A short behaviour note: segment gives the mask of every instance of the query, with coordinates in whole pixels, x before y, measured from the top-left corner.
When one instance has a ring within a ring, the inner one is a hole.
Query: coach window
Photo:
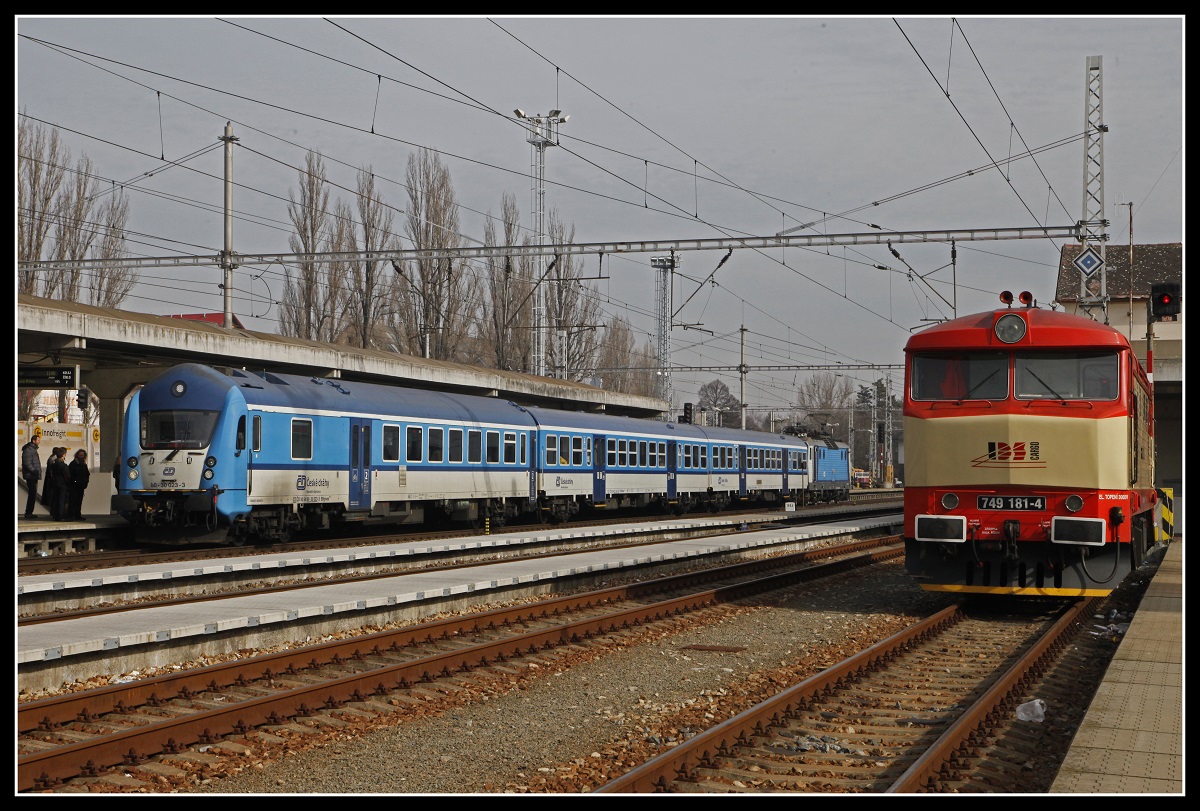
[[[661,468],[666,468],[668,464],[667,451],[665,442],[658,442],[658,457],[657,466]]]
[[[398,462],[400,455],[400,437],[398,425],[384,425],[383,428],[382,450],[384,462]]]
[[[447,461],[453,464],[461,464],[463,460],[463,434],[462,429],[448,429],[448,450]]]
[[[637,464],[642,467],[646,466],[648,462],[648,455],[647,442],[643,440],[638,441],[639,455]]]
[[[708,469],[708,462],[709,448],[706,444],[700,447],[700,467],[704,469]]]
[[[428,462],[443,462],[444,440],[444,429],[437,427],[430,427],[428,430]]]
[[[520,433],[519,447],[520,465],[525,466],[527,465],[527,453],[528,435],[524,432]]]
[[[578,467],[584,465],[583,437],[579,436],[572,437],[572,444],[571,465]]]
[[[558,443],[558,435],[547,435],[545,447],[545,466],[556,466],[558,457],[557,447]]]
[[[313,424],[311,419],[295,419],[291,419],[291,458],[296,459],[311,459],[313,443]]]
[[[627,467],[627,439],[620,439],[618,442],[618,467]]]
[[[590,469],[593,465],[593,460],[592,456],[593,450],[593,441],[592,437],[587,437],[585,443],[585,453],[586,457],[585,464]]]
[[[409,426],[406,432],[406,460],[409,462],[421,462],[423,457],[423,429],[418,426]]]
[[[482,431],[477,429],[472,429],[468,431],[468,462],[474,464],[479,464],[482,460]]]
[[[606,442],[607,446],[607,468],[613,468],[617,466],[617,461],[616,440],[612,438],[608,438]]]
[[[516,432],[504,432],[504,462],[508,464],[515,464],[517,460],[516,443]]]
[[[500,442],[500,435],[498,431],[488,431],[486,437],[486,452],[487,463],[492,464],[499,464],[501,455]]]

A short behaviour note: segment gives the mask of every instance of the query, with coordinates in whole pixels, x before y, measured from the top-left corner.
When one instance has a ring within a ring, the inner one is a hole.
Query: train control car
[[[929,328],[911,337],[905,348],[904,424],[906,447],[904,526],[907,570],[925,590],[977,594],[1065,597],[1106,595],[1139,566],[1154,540],[1154,423],[1150,382],[1125,336],[1113,328],[1084,317],[1035,307],[1029,293],[1021,293],[1022,307],[1012,308],[1012,294],[1004,293],[1002,309],[961,317]]]
[[[833,494],[850,492],[845,447],[832,442],[817,449],[805,438],[523,406],[492,398],[320,378],[183,364],[163,372],[131,397],[125,421],[114,511],[133,522],[139,541],[159,544],[268,542],[349,525],[455,522],[498,527],[512,520],[565,521],[585,510],[639,507],[683,513],[693,509],[719,510],[736,503],[837,500]]]

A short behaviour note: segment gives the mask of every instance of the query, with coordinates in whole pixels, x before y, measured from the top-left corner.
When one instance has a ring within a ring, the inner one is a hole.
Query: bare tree
[[[594,290],[581,281],[582,263],[570,253],[558,256],[551,269],[546,291],[546,310],[550,332],[547,348],[547,367],[566,379],[579,380],[588,375],[588,370],[596,366],[595,357],[599,343],[598,330],[604,326],[600,321],[600,306]],[[574,226],[568,227],[558,218],[556,211],[551,211],[548,232],[549,243],[557,245],[573,244]]]
[[[596,365],[604,390],[623,393],[633,393],[635,372],[629,365],[635,353],[635,337],[628,321],[617,315],[609,325],[598,347]]]
[[[701,386],[698,391],[696,405],[697,409],[710,412],[715,415],[714,424],[721,426],[730,427],[741,425],[740,408],[741,404],[739,399],[731,393],[727,385],[718,378]],[[729,413],[734,413],[738,415],[736,419],[725,415]]]
[[[350,280],[348,307],[351,319],[348,330],[354,344],[366,348],[375,347],[383,331],[381,321],[387,314],[386,295],[391,288],[390,271],[391,263],[383,259],[367,258],[349,262]],[[367,252],[379,252],[399,247],[399,241],[393,230],[394,211],[384,203],[375,186],[375,177],[371,166],[360,168],[357,175],[356,205],[361,242],[354,238],[355,245],[351,250]]]
[[[394,311],[390,324],[394,344],[403,351],[439,359],[460,359],[474,355],[474,349],[467,346],[478,319],[482,285],[463,259],[449,256],[419,256],[402,264],[396,263]],[[435,152],[423,149],[409,156],[406,175],[409,199],[405,232],[417,251],[459,248],[462,242],[458,205],[449,172]]]
[[[280,319],[280,334],[312,340],[331,340],[340,330],[346,307],[345,263],[340,263],[335,267],[325,262],[301,260],[294,274],[291,270],[286,271]],[[289,245],[293,253],[314,254],[331,251],[334,238],[339,234],[344,238],[344,232],[331,227],[330,199],[325,166],[321,154],[310,150],[306,155],[304,170],[299,170],[299,195],[289,190],[288,214],[296,231],[289,237]]]
[[[530,354],[532,350],[532,308],[529,304],[533,289],[531,257],[506,255],[487,257],[486,280],[487,304],[481,308],[481,332],[490,346],[490,355],[497,369],[522,370],[530,368]],[[502,195],[501,212],[499,224],[503,234],[497,234],[497,221],[489,215],[485,223],[484,242],[490,246],[515,246],[521,243],[519,235],[520,212],[514,196],[507,192]]]
[[[103,266],[92,273],[87,288],[87,302],[100,307],[115,308],[126,298],[136,281],[133,268],[122,261],[127,257],[126,232],[129,213],[129,200],[123,188],[114,185],[101,204],[97,215],[101,230],[99,243],[93,247],[94,258],[106,260]]]
[[[854,391],[848,378],[838,374],[827,372],[818,372],[809,376],[797,389],[797,409],[801,412],[801,417],[816,431],[828,431],[832,423],[838,423],[845,426],[846,430],[837,433],[849,435],[849,419],[843,419],[854,400]]]
[[[24,116],[20,116],[18,132],[18,239],[17,243],[18,259],[25,262],[39,261],[46,256],[46,248],[54,221],[55,201],[66,175],[66,166],[70,159],[69,153],[62,147],[57,130],[31,125]],[[39,289],[39,270],[21,269],[18,274],[18,293],[37,294]]]

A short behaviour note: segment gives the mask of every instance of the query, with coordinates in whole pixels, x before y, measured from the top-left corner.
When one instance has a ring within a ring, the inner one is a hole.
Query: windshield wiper
[[[999,367],[981,380],[974,386],[962,397],[957,399],[962,400],[970,399],[972,394],[973,394],[988,381],[1000,371]]]
[[[1044,386],[1046,390],[1050,392],[1057,399],[1062,400],[1066,399],[1056,391],[1031,369],[1026,368],[1026,371],[1035,379]]]

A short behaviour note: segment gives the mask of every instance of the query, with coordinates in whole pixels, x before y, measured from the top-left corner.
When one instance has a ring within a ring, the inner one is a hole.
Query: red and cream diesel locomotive
[[[1013,308],[1010,292],[1000,295],[1005,308],[954,319],[912,335],[905,347],[904,435],[905,449],[904,532],[907,570],[925,591],[1063,597],[1106,595],[1141,563],[1154,541],[1154,420],[1151,382],[1120,331],[1085,317],[1035,307],[1029,293],[1020,294],[1021,307]]]

